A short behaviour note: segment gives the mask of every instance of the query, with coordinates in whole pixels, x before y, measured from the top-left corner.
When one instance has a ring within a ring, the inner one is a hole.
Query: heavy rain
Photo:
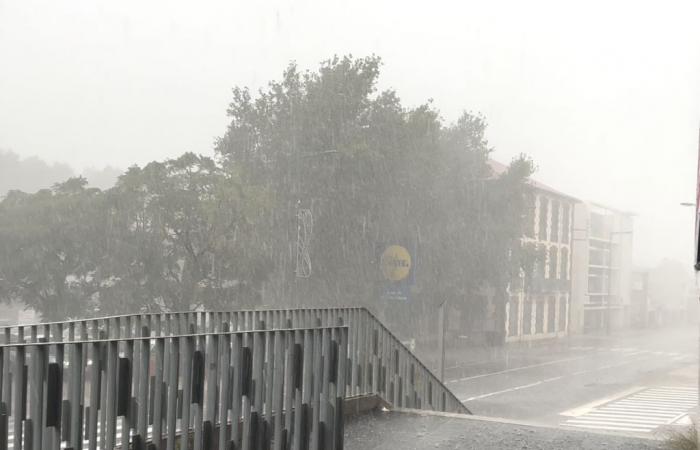
[[[700,289],[695,277],[700,268],[700,5],[697,1],[587,2],[532,1],[402,2],[277,0],[246,2],[0,0],[0,450],[89,449],[225,450],[622,449],[686,450],[698,448]]]

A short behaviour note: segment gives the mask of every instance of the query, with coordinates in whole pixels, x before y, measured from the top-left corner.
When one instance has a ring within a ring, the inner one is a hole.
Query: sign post
[[[438,326],[438,339],[439,351],[438,349],[439,357],[439,371],[440,381],[443,382],[445,381],[444,377],[445,365],[445,324],[446,304],[446,300],[441,303],[439,307]]]

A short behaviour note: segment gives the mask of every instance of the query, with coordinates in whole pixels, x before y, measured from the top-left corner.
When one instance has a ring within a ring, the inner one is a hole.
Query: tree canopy
[[[236,88],[228,111],[231,121],[226,134],[217,142],[217,152],[225,168],[241,170],[247,182],[269,192],[274,205],[265,223],[270,258],[277,261],[270,285],[276,301],[300,304],[365,304],[376,307],[384,287],[377,264],[377,248],[389,243],[410,242],[417,253],[413,306],[400,309],[412,316],[449,299],[468,314],[473,307],[480,308],[473,296],[484,284],[504,290],[514,271],[512,253],[518,251],[523,209],[523,182],[532,172],[532,163],[524,157],[514,162],[506,174],[496,179],[487,164],[491,150],[485,137],[486,123],[483,116],[465,113],[453,124],[445,124],[431,102],[412,108],[404,107],[395,91],[377,91],[381,61],[376,56],[358,59],[337,57],[323,63],[317,72],[301,72],[291,63],[280,80],[254,95],[245,89]],[[301,279],[293,271],[299,212],[302,208],[312,212],[314,225],[309,245],[312,275]]]
[[[38,309],[45,318],[142,309],[189,309],[199,306],[231,308],[266,304],[280,306],[361,304],[391,312],[393,305],[381,299],[386,284],[379,269],[378,249],[401,242],[414,253],[410,306],[402,309],[412,316],[447,300],[469,314],[482,307],[474,295],[486,285],[502,293],[516,270],[523,209],[523,183],[533,168],[525,157],[515,160],[505,174],[496,178],[487,163],[491,151],[486,138],[486,119],[481,115],[464,112],[455,123],[446,124],[431,101],[415,107],[404,106],[396,92],[376,88],[382,61],[377,57],[355,58],[348,56],[325,60],[317,71],[301,71],[292,62],[279,80],[254,93],[245,88],[234,88],[228,111],[230,122],[223,136],[215,142],[215,158],[188,153],[176,159],[130,168],[111,190],[86,189],[84,179],[73,179],[37,194],[9,193],[0,204],[0,294],[5,299],[17,298]]]

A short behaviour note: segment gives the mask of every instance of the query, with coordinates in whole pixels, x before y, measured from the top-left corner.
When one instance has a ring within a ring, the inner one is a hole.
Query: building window
[[[548,270],[547,272],[548,264],[548,256],[547,248],[544,244],[540,244],[538,248],[538,255],[540,259],[538,263],[540,268],[539,274],[543,280],[548,277]]]
[[[564,294],[560,296],[559,303],[559,331],[566,331],[567,315],[567,296],[568,295]]]
[[[559,242],[559,218],[560,202],[554,200],[551,205],[551,224],[550,229],[551,227],[550,236],[551,236],[550,240],[553,242]]]
[[[532,310],[533,302],[531,298],[526,298],[524,302],[523,320],[523,324],[522,335],[529,335],[533,333],[531,333],[532,319],[532,315],[533,311]]]
[[[564,279],[569,280],[569,255],[568,248],[562,248],[561,251],[561,278]]]
[[[535,220],[536,198],[532,193],[528,192],[525,195],[524,227],[523,234],[527,237],[535,238]]]
[[[589,264],[593,266],[607,266],[607,251],[604,249],[593,247],[591,247],[589,251]]]
[[[591,237],[602,239],[609,239],[610,223],[610,218],[598,213],[591,213],[590,218],[590,233]]]
[[[510,297],[509,307],[509,311],[508,320],[509,320],[508,327],[508,336],[518,336],[519,313],[520,305],[519,296],[514,295]]]
[[[562,207],[563,214],[562,217],[562,243],[569,245],[570,243],[570,205],[564,204]]]
[[[549,278],[554,279],[558,279],[560,275],[559,268],[558,254],[557,250],[558,250],[556,246],[551,246],[549,253]]]
[[[588,285],[588,290],[589,294],[594,295],[600,295],[605,292],[604,285],[603,274],[598,271],[591,270],[589,274]]]
[[[543,300],[537,302],[536,308],[536,333],[540,334],[544,333],[544,325],[546,317],[545,314],[545,306],[546,302]]]
[[[603,302],[604,298],[608,294],[607,270],[606,268],[594,267],[589,267],[588,288],[589,302],[593,304],[599,304]]]
[[[543,196],[539,196],[539,220],[538,239],[542,241],[547,241],[548,239],[547,233],[548,213],[548,199]]]
[[[547,332],[550,333],[556,332],[556,299],[553,295],[548,300],[548,317]]]

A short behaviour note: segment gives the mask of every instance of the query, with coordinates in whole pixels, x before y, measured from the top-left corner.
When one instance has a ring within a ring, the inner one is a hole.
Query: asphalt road
[[[630,331],[610,336],[588,336],[523,346],[510,347],[484,360],[475,360],[466,356],[461,364],[455,364],[447,370],[447,385],[475,414],[559,426],[575,426],[591,429],[647,432],[656,428],[658,424],[677,422],[697,401],[698,371],[698,328],[694,326],[638,331]]]

